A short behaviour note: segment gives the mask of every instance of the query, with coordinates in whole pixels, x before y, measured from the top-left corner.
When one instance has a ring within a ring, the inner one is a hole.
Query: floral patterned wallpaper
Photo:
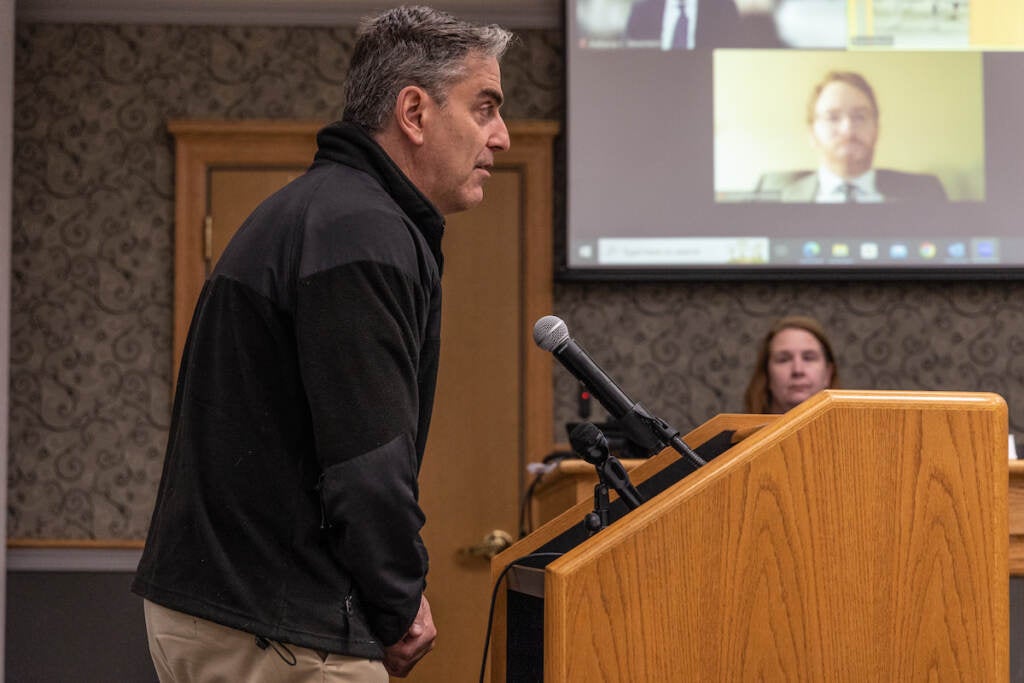
[[[174,118],[273,118],[334,120],[340,111],[341,88],[354,37],[352,28],[229,27],[19,24],[16,33],[11,399],[8,536],[15,537],[85,539],[143,539],[160,473],[170,413],[173,220],[173,148],[165,123]],[[555,287],[555,313],[565,318],[574,335],[635,399],[684,431],[719,412],[738,412],[758,338],[777,315],[800,312],[819,316],[833,336],[847,387],[997,391],[1010,403],[1012,430],[1024,430],[1024,412],[1016,408],[1024,374],[1024,285],[1018,282],[884,283],[559,283]],[[564,101],[562,38],[558,31],[529,30],[502,64],[507,118],[563,118]],[[575,419],[572,378],[556,366],[556,425]],[[565,205],[556,193],[556,224]]]
[[[1002,282],[813,282],[708,283],[563,285],[556,288],[556,304],[576,339],[616,378],[631,397],[684,432],[721,412],[744,412],[743,397],[763,335],[778,316],[789,314],[813,315],[824,324],[837,355],[837,366],[843,388],[923,390],[990,391],[1001,395],[1008,401],[1011,432],[1024,430],[1024,357],[1024,283]],[[574,379],[556,369],[556,419],[561,424],[575,415]]]

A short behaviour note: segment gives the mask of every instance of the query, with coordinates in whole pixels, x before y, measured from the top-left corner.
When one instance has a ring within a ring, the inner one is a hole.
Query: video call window
[[[719,50],[713,55],[715,194],[718,202],[788,202],[792,203],[984,201],[985,197],[984,104],[981,54],[972,52],[872,52]]]
[[[1019,226],[1024,204],[1019,168],[1023,153],[1024,0],[567,0],[567,220],[565,277],[611,274],[698,277],[703,272],[759,276],[764,270],[820,276],[833,270],[913,273],[917,271],[1024,272],[1024,235]]]
[[[692,0],[579,0],[576,5],[575,20],[578,47],[592,49],[654,49],[667,50],[710,49],[724,47],[745,48],[843,48],[847,41],[847,0]]]
[[[1024,48],[1024,5],[1017,0],[849,0],[848,7],[850,26],[848,48],[873,48],[952,50],[959,49],[982,50],[1014,50]]]
[[[1014,50],[1024,48],[1024,4],[1016,0],[576,0],[574,12],[576,47],[588,49],[710,49],[722,47],[743,48],[853,49]]]

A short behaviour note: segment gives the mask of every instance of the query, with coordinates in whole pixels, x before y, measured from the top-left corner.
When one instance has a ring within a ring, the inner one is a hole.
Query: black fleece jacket
[[[178,379],[163,474],[145,548],[133,586],[134,592],[167,607],[285,643],[360,657],[381,658],[381,647],[398,641],[416,616],[427,571],[427,555],[419,535],[424,519],[418,503],[417,479],[431,414],[439,352],[442,217],[374,141],[355,125],[335,123],[319,132],[317,157],[307,172],[262,203],[240,228],[205,284],[194,313]]]

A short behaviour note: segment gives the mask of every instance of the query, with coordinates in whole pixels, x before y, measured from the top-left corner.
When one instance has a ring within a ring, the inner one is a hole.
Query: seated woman
[[[756,367],[745,393],[745,408],[748,413],[784,413],[823,389],[839,387],[839,375],[831,345],[820,323],[813,318],[802,316],[788,316],[778,320],[772,325],[761,346]]]

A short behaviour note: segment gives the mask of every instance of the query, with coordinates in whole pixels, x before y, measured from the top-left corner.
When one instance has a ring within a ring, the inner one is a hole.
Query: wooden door
[[[449,217],[444,243],[442,351],[434,416],[421,477],[421,501],[428,521],[423,533],[432,560],[427,592],[439,630],[437,646],[407,680],[424,683],[474,680],[479,674],[491,587],[489,561],[460,552],[495,529],[515,534],[526,463],[539,460],[552,448],[551,356],[533,347],[532,323],[551,309],[551,143],[557,127],[549,122],[511,122],[512,150],[498,157],[495,172],[485,188],[485,201],[472,211]],[[179,149],[178,188],[202,188],[202,194],[178,195],[178,258],[188,262],[176,264],[177,290],[189,298],[176,301],[175,356],[179,356],[193,306],[209,264],[254,205],[305,167],[311,158],[315,125],[260,123],[173,122],[171,126]],[[233,159],[230,152],[241,147],[270,151],[259,158]],[[231,137],[259,135],[267,136],[262,144],[232,145]],[[181,239],[189,243],[183,257]]]
[[[427,593],[439,631],[435,651],[414,670],[412,681],[466,681],[479,671],[486,627],[490,572],[489,557],[459,555],[461,550],[482,540],[492,530],[515,534],[522,473],[525,467],[520,418],[522,375],[521,340],[522,298],[516,293],[521,277],[522,245],[518,173],[498,170],[485,187],[486,204],[448,219],[444,243],[442,345],[437,400],[421,476],[421,502],[428,520],[423,534],[431,559]]]
[[[204,238],[206,253],[206,273],[210,272],[237,229],[259,203],[305,171],[306,166],[292,166],[284,165],[280,167],[250,168],[215,167],[208,170],[209,204],[208,234]]]

